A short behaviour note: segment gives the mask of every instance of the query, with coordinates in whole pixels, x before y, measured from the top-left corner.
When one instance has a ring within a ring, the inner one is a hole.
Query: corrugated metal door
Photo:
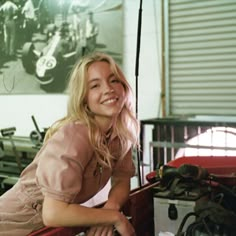
[[[188,115],[236,115],[236,0],[164,0],[165,8],[165,32],[166,38],[165,43],[166,59],[165,63],[166,99],[166,114],[171,116]]]

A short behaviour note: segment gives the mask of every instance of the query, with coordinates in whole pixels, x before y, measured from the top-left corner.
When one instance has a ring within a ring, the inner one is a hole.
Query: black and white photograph
[[[123,30],[123,8],[122,0],[0,0],[0,95],[21,94],[25,94],[66,93],[67,78],[75,62],[85,55],[94,51],[102,51],[110,54],[122,65],[122,60],[123,44],[122,40]]]

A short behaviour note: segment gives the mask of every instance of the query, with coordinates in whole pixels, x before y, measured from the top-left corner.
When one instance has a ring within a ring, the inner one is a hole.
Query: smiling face
[[[125,101],[125,91],[124,86],[119,78],[117,78],[111,69],[109,63],[103,61],[99,61],[91,64],[88,69],[88,79],[87,104],[90,110],[94,115],[96,120],[99,124],[104,130],[108,129],[111,125],[113,120],[117,117],[124,105]]]

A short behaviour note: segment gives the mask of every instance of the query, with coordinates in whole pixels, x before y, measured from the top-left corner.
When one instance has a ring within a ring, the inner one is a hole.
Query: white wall
[[[142,7],[142,20],[140,54],[139,62],[138,91],[138,118],[143,119],[157,117],[159,116],[161,80],[161,33],[161,0],[144,0]],[[124,39],[124,71],[135,91],[135,69],[136,55],[137,33],[138,17],[140,5],[139,0],[126,0],[124,4],[125,5],[124,14],[125,12]]]
[[[138,91],[138,115],[139,119],[151,118],[160,116],[159,112],[160,106],[160,101],[161,61],[160,63],[161,53],[161,0],[144,0],[142,8],[142,28],[140,56],[139,66]],[[45,127],[49,127],[54,121],[64,116],[66,112],[67,96],[65,95],[5,95],[0,97],[0,106],[1,110],[0,115],[0,129],[15,126],[17,130],[15,134],[21,136],[28,136],[35,128],[30,116],[34,115],[38,124],[40,129]],[[135,92],[135,68],[136,54],[137,32],[137,25],[140,2],[137,0],[124,0],[124,71],[132,86]]]
[[[65,115],[66,111],[67,98],[66,95],[5,95],[0,97],[0,105],[1,109],[0,118],[0,128],[16,127],[15,135],[22,136],[29,136],[31,131],[36,129],[30,116],[34,115],[40,129],[41,130],[48,127],[55,121]]]

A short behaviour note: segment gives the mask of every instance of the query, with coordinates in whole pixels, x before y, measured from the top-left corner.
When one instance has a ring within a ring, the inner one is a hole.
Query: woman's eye
[[[112,81],[110,82],[115,83],[119,83],[120,81],[116,78],[110,80]]]
[[[93,89],[99,87],[99,84],[94,84],[90,86],[90,89]]]

